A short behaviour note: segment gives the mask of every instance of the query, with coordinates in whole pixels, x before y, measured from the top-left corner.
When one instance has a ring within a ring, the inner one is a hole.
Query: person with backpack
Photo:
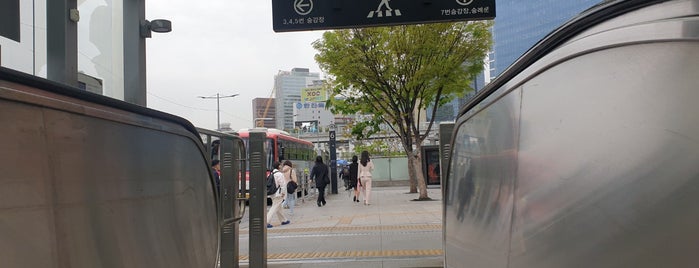
[[[286,184],[287,195],[282,205],[289,208],[289,215],[294,215],[294,207],[296,203],[296,199],[297,197],[296,192],[298,185],[298,181],[296,173],[292,166],[292,162],[288,160],[285,160],[281,171],[284,175]]]
[[[350,182],[349,174],[349,170],[348,166],[342,166],[341,173],[340,171],[340,176],[344,183],[345,189],[347,191],[351,190],[352,188]]]
[[[330,180],[328,174],[328,165],[324,164],[321,156],[316,156],[315,164],[311,171],[310,178],[315,181],[316,188],[318,189],[318,194],[317,203],[318,207],[324,206],[326,204],[325,195],[325,189],[326,185],[330,183]]]
[[[284,199],[287,194],[286,186],[286,182],[282,173],[278,169],[280,165],[280,162],[276,161],[273,164],[273,169],[267,179],[267,192],[268,198],[272,198],[272,205],[269,210],[267,214],[267,228],[271,228],[274,226],[270,223],[273,216],[276,214],[282,226],[291,223],[286,217],[281,209],[281,205]]]

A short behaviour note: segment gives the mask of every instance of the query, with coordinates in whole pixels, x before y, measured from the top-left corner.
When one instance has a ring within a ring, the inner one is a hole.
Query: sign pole
[[[329,142],[330,152],[331,174],[331,194],[338,194],[337,168],[336,142],[336,132],[333,125],[331,128],[332,130],[329,131]]]

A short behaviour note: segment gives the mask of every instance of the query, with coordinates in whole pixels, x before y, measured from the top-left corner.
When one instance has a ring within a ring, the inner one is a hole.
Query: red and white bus
[[[266,167],[271,170],[272,165],[274,161],[284,162],[286,159],[291,161],[298,177],[300,185],[306,185],[305,172],[311,169],[316,156],[313,143],[291,136],[288,132],[276,129],[271,129],[259,128],[266,131],[266,140],[264,146],[266,153]],[[241,129],[236,133],[244,141],[246,148],[249,148],[249,131],[252,129]],[[249,165],[248,168],[248,180],[246,189],[249,189]]]

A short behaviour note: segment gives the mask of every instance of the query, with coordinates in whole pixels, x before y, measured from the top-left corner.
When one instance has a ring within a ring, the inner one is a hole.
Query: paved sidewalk
[[[407,194],[409,189],[406,185],[398,187],[376,187],[372,189],[371,205],[363,205],[363,202],[352,202],[352,196],[341,188],[340,193],[326,195],[327,205],[322,207],[316,205],[315,196],[308,198],[305,203],[298,199],[294,215],[290,216],[291,224],[282,226],[274,219],[272,223],[274,227],[267,230],[267,243],[268,267],[359,267],[363,268],[380,267],[443,267],[442,253],[441,206],[441,189],[428,189],[428,194],[434,201],[413,201],[419,194]],[[248,247],[248,220],[246,216],[241,222],[240,229],[241,233],[240,244],[241,267],[247,267]],[[288,209],[283,210],[288,213]]]

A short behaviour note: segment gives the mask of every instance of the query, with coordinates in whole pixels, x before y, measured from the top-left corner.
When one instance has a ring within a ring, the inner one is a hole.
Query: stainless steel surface
[[[218,250],[219,222],[213,184],[204,150],[198,136],[181,124],[25,86],[0,80],[0,211],[0,267],[215,267]],[[86,93],[86,99],[102,98]]]
[[[267,167],[268,151],[268,145],[266,135],[266,131],[262,129],[252,129],[249,135],[249,166],[250,178],[249,223],[249,263],[251,267],[262,268],[267,268],[267,239],[266,216],[267,210],[266,180],[262,179],[251,179],[254,178],[266,178],[266,170],[273,167]]]
[[[231,267],[235,268],[239,267],[238,263],[239,255],[239,224],[242,217],[240,214],[240,203],[237,202],[238,198],[240,180],[244,170],[245,147],[241,139],[229,136],[221,136],[221,146],[219,151],[221,162],[221,175],[219,204],[222,210],[223,223],[221,225],[221,246],[220,263],[221,267]]]
[[[643,8],[596,25],[557,47],[511,78],[478,105],[465,112],[457,122],[449,174],[445,187],[445,266],[453,267],[699,267],[699,164],[699,77],[699,0],[667,2]]]
[[[198,133],[202,139],[204,147],[206,150],[207,164],[213,159],[220,160],[220,188],[218,194],[218,208],[220,211],[221,218],[219,262],[219,267],[239,267],[239,253],[240,221],[245,213],[245,198],[241,198],[244,194],[240,189],[241,183],[245,181],[245,176],[246,158],[246,151],[244,142],[241,138],[233,135],[205,129],[197,128]],[[218,145],[213,145],[215,141]]]
[[[439,156],[440,170],[440,187],[443,189],[445,187],[441,187],[443,183],[444,177],[446,177],[449,160],[451,153],[451,149],[452,145],[450,142],[452,139],[452,135],[455,127],[454,122],[443,122],[439,124],[439,138],[440,142],[439,145],[439,150],[440,158]]]

